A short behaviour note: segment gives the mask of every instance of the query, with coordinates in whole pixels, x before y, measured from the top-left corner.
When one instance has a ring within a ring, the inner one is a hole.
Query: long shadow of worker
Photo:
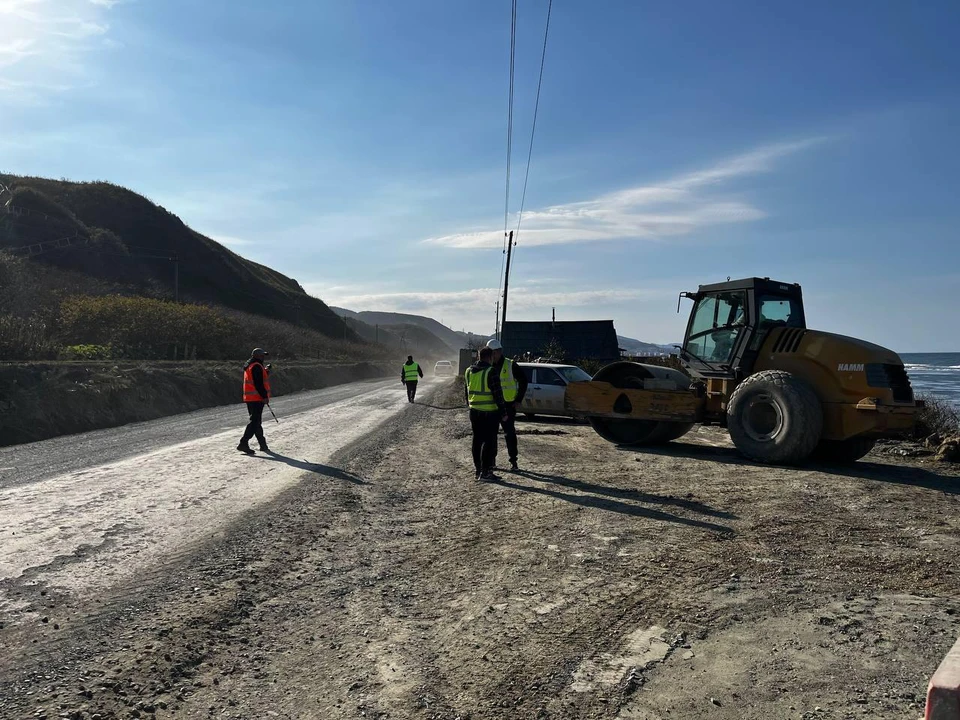
[[[553,489],[521,485],[501,479],[496,484],[520,491],[543,495],[568,502],[573,504],[637,517],[641,517],[695,527],[726,535],[734,535],[733,529],[727,526],[714,523],[685,517],[621,501],[593,495],[585,495],[566,493]]]
[[[814,469],[820,472],[846,477],[863,479],[907,486],[914,486],[950,494],[960,494],[960,477],[939,474],[923,468],[910,466],[860,461],[847,465],[812,465],[807,469]]]
[[[558,485],[583,492],[637,502],[658,505],[670,505],[693,512],[724,519],[738,519],[735,514],[727,511],[719,510],[703,503],[672,496],[657,495],[633,489],[613,487],[591,483],[558,475],[552,475],[526,470],[519,470],[516,474],[538,482]]]
[[[960,494],[960,477],[940,474],[921,467],[865,461],[860,461],[848,464],[827,463],[811,461],[798,466],[777,466],[779,472],[806,472],[815,471],[820,473],[924,488],[951,494]],[[763,466],[741,455],[733,447],[719,447],[675,442],[662,446],[640,447],[618,446],[621,450],[641,454],[676,457],[695,458],[726,464]]]
[[[754,465],[758,464],[740,455],[734,447],[722,447],[680,442],[674,441],[663,445],[645,446],[637,446],[617,445],[618,450],[629,452],[641,455],[646,454],[671,457],[696,458],[726,464]]]
[[[317,463],[311,463],[306,461],[302,461],[282,455],[272,451],[268,451],[251,457],[286,463],[285,464],[298,469],[314,473],[335,479],[342,480],[359,485],[369,485],[370,483],[355,475],[342,469]]]
[[[467,405],[441,406],[435,405],[427,402],[415,401],[414,404],[420,406],[440,410],[462,410],[466,409]]]

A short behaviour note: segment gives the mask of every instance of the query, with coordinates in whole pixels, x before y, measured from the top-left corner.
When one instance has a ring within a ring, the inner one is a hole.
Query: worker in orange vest
[[[249,445],[249,440],[256,435],[259,445],[259,449],[263,452],[269,452],[262,428],[262,416],[264,405],[269,404],[270,394],[270,364],[265,365],[264,361],[268,353],[261,348],[256,348],[251,352],[251,357],[244,366],[243,375],[243,401],[247,406],[249,421],[237,449],[247,454],[254,454],[254,450]]]

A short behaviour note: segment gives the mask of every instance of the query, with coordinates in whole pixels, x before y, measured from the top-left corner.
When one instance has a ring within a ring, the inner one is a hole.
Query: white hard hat
[[[497,339],[491,339],[487,342],[486,346],[492,350],[502,350],[502,345]]]

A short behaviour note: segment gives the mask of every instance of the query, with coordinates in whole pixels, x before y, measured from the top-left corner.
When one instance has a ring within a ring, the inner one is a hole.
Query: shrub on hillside
[[[112,348],[108,345],[100,345],[87,344],[83,345],[75,345],[62,348],[57,359],[64,360],[106,360],[112,358]]]
[[[114,296],[96,297],[79,296],[66,299],[61,306],[61,335],[66,345],[111,345],[114,357],[142,359],[178,359],[184,357],[200,359],[219,359],[229,354],[228,348],[232,329],[229,322],[215,310],[204,306],[181,304],[147,298]]]
[[[50,339],[47,324],[35,317],[18,317],[10,315],[0,315],[0,359],[7,360],[19,359],[35,360],[50,359],[56,356],[55,345]]]
[[[274,358],[300,358],[330,361],[385,360],[388,350],[379,346],[334,339],[319,333],[265,317],[201,305],[182,304],[148,298],[115,296],[93,297],[78,296],[66,299],[62,304],[60,318],[60,343],[69,346],[110,346],[112,358],[145,359],[241,360],[248,357],[251,349],[258,346],[267,348]]]
[[[45,323],[49,328],[53,328],[59,315],[61,299],[73,295],[98,295],[116,293],[120,288],[81,273],[54,267],[0,252],[0,314],[7,314],[22,318],[35,317]]]

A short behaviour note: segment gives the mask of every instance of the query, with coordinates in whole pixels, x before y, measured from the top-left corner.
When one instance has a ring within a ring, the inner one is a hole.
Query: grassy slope
[[[105,182],[82,183],[0,174],[0,182],[10,187],[13,195],[12,206],[34,211],[23,215],[0,215],[0,246],[16,247],[75,234],[93,238],[92,248],[59,251],[42,256],[43,261],[89,275],[173,297],[173,263],[161,258],[179,257],[180,299],[215,304],[300,324],[334,337],[343,337],[343,323],[321,300],[308,296],[295,280],[262,265],[246,260],[218,243],[189,228],[178,217],[130,190]],[[139,255],[153,255],[162,259],[144,258]]]

